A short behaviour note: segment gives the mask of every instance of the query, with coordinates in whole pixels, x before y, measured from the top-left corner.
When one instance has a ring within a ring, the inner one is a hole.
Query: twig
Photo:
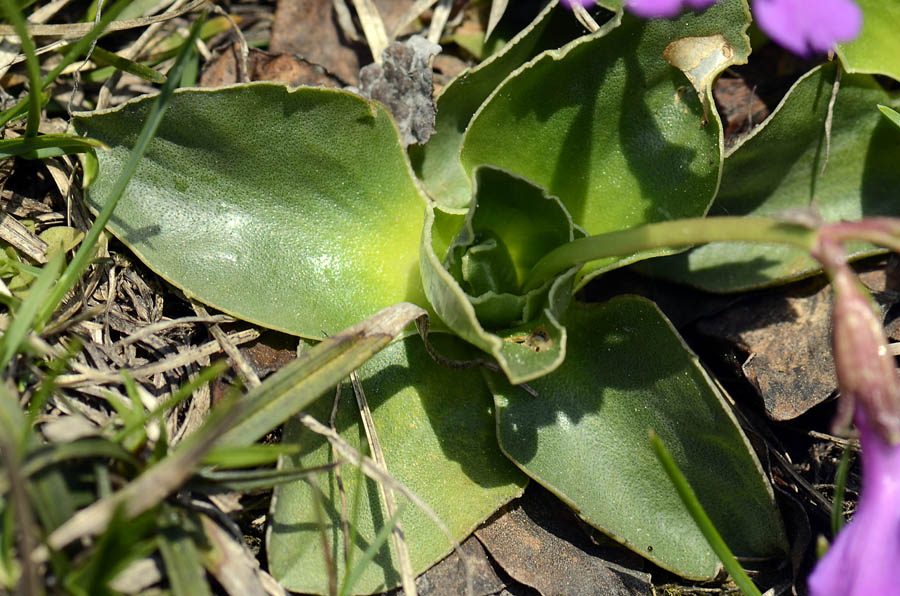
[[[440,0],[434,11],[431,22],[427,38],[431,42],[435,44],[439,43],[448,20],[453,4],[453,0]]]
[[[365,475],[379,484],[384,484],[405,497],[431,520],[446,537],[457,554],[465,570],[467,585],[467,594],[473,594],[472,581],[473,573],[468,556],[463,552],[459,543],[453,536],[449,529],[429,505],[389,474],[383,472],[377,464],[370,458],[363,455],[340,437],[337,432],[327,427],[308,414],[300,416],[300,422],[309,430],[325,437],[334,448],[345,458],[358,466]]]
[[[134,333],[114,343],[112,347],[120,347],[131,344],[158,333],[169,328],[194,323],[204,323],[208,324],[225,323],[233,322],[235,319],[227,315],[210,315],[206,316],[188,316],[155,323],[142,327]]]
[[[261,383],[259,377],[240,352],[223,331],[219,325],[214,323],[209,328],[210,332],[231,360],[232,364],[249,388],[257,388]],[[208,317],[210,313],[199,303],[192,301],[192,306],[196,314],[203,317]]]
[[[825,122],[825,136],[826,146],[824,159],[820,173],[820,177],[824,175],[830,157],[831,141],[831,135],[834,109],[840,85],[843,70],[838,62],[836,66],[836,74],[832,89],[831,97],[830,97],[827,109],[827,114]]]
[[[353,0],[353,4],[359,18],[362,28],[375,63],[381,63],[382,59],[382,52],[388,47],[389,43],[383,20],[372,0]]]
[[[193,0],[190,4],[178,9],[155,16],[114,21],[105,29],[106,33],[136,28],[168,20],[189,12],[203,5],[208,0]],[[31,25],[28,29],[32,36],[45,36],[60,37],[64,39],[74,39],[82,37],[92,29],[94,24],[90,22],[84,23],[40,25]],[[6,36],[17,37],[15,30],[11,25],[0,25],[0,36]],[[23,56],[21,60],[16,59],[13,63],[24,60]]]
[[[193,347],[183,352],[153,363],[131,369],[127,372],[135,379],[145,378],[193,363],[204,357],[217,353],[222,349],[218,341],[214,340],[197,347]],[[118,371],[104,372],[96,371],[85,366],[72,363],[72,369],[84,371],[77,374],[62,375],[58,377],[56,383],[58,387],[74,387],[107,383],[116,383],[121,382],[121,375]],[[255,328],[242,331],[233,333],[227,335],[232,344],[239,345],[259,338],[259,333]]]
[[[354,371],[350,373],[350,378],[359,409],[361,419],[374,461],[384,473],[388,474],[387,464],[384,454],[365,395],[357,373]],[[414,577],[408,548],[399,517],[392,531],[392,540],[399,559],[400,566],[401,582],[405,596],[416,596]],[[392,489],[379,482],[378,487],[384,506],[387,519],[393,519],[397,512],[396,498]]]

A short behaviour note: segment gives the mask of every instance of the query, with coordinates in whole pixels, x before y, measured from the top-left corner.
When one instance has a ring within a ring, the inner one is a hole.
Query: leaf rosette
[[[577,267],[572,268],[532,289],[524,289],[523,284],[532,267],[546,252],[584,235],[560,201],[525,179],[498,168],[484,166],[475,171],[475,196],[465,217],[432,206],[428,208],[422,240],[421,271],[426,296],[440,318],[452,331],[493,356],[511,381],[516,384],[535,379],[554,370],[565,357],[566,331],[559,321],[569,303]],[[446,234],[455,226],[458,231],[453,237]]]

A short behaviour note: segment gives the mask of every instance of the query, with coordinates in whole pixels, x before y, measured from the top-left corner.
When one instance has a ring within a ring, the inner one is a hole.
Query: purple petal
[[[753,14],[760,29],[776,42],[799,56],[807,56],[831,50],[836,43],[851,40],[859,34],[862,23],[862,13],[859,7],[851,0],[753,0]]]
[[[809,596],[864,596],[897,594],[897,569],[900,562],[900,509],[897,505],[900,500],[900,446],[887,443],[870,425],[862,408],[857,408],[855,419],[861,433],[863,484],[856,512],[851,522],[843,528],[826,554],[818,563],[808,580]]]
[[[694,10],[698,11],[704,10],[719,0],[686,0],[685,4]]]
[[[629,11],[637,16],[644,18],[671,18],[677,16],[686,5],[695,10],[702,10],[715,3],[718,0],[626,0],[626,7]]]
[[[585,8],[596,4],[595,0],[560,0],[560,3],[565,7],[569,9],[573,9],[575,5],[579,5]]]

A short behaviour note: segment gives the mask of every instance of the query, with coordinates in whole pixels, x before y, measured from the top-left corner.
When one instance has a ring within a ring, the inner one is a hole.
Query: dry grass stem
[[[357,402],[361,419],[374,462],[384,474],[389,475],[386,460],[365,395],[357,373],[353,371],[350,375],[350,379]],[[416,596],[415,575],[412,568],[408,547],[399,517],[393,528],[391,536],[399,561],[402,588],[405,596]],[[393,489],[379,482],[378,487],[385,512],[385,519],[393,519],[397,513],[397,503]]]
[[[365,456],[341,438],[336,431],[327,427],[308,414],[302,414],[299,420],[309,430],[325,437],[333,447],[341,456],[360,468],[365,475],[380,485],[384,484],[405,497],[416,507],[432,520],[447,539],[460,559],[466,574],[467,595],[471,595],[473,591],[472,584],[472,568],[467,555],[463,552],[459,543],[454,537],[449,529],[429,505],[392,476],[384,471],[370,458]]]

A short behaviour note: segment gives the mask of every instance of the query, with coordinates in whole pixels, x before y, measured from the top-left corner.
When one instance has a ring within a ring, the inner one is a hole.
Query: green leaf
[[[900,128],[900,113],[894,110],[887,106],[882,105],[878,105],[879,111],[891,122],[895,124]]]
[[[170,109],[116,209],[109,228],[157,273],[195,298],[245,320],[293,334],[320,339],[323,332],[334,333],[388,305],[406,300],[427,306],[421,287],[417,254],[425,202],[418,191],[392,120],[384,108],[350,93],[320,88],[289,89],[274,84],[249,84],[214,90],[186,90],[175,94]],[[93,209],[99,208],[127,155],[151,102],[145,97],[112,111],[75,119],[78,131],[108,143],[112,151],[98,154],[101,170],[87,197]]]
[[[155,84],[163,84],[167,79],[165,75],[142,64],[123,57],[97,46],[94,49],[91,55],[92,61],[99,65],[110,65],[121,71],[129,73]]]
[[[288,445],[254,444],[250,445],[230,446],[221,446],[213,447],[204,457],[202,461],[204,465],[216,466],[220,469],[230,469],[266,465],[275,463],[280,455],[296,453],[295,447]]]
[[[464,209],[469,205],[472,195],[472,185],[467,173],[460,164],[459,157],[464,133],[474,113],[482,103],[507,76],[525,62],[546,49],[558,48],[583,34],[583,29],[573,17],[570,11],[560,6],[553,0],[535,19],[532,23],[518,34],[499,52],[472,69],[464,72],[442,91],[438,99],[434,134],[424,146],[412,145],[409,149],[411,160],[429,195],[445,208]]]
[[[75,228],[67,226],[53,226],[40,233],[39,236],[43,241],[47,243],[47,255],[49,259],[59,253],[65,253],[77,246],[81,242],[84,237],[84,233]]]
[[[896,0],[856,0],[864,14],[862,30],[859,36],[851,42],[837,45],[836,52],[847,72],[854,73],[886,75],[900,82],[900,37],[897,33],[900,29],[900,3]]]
[[[149,555],[152,551],[152,541],[144,538],[156,528],[156,516],[154,511],[128,520],[119,509],[113,517],[108,528],[99,538],[86,560],[82,559],[80,566],[62,579],[68,593],[78,596],[114,596],[118,593],[109,587],[109,582],[136,560]]]
[[[695,493],[669,452],[656,433],[651,430],[649,434],[651,443],[658,459],[696,524],[736,585],[744,596],[762,596],[759,590],[735,558],[701,505]]]
[[[429,207],[422,239],[421,263],[426,295],[444,324],[461,337],[493,356],[513,383],[526,382],[554,370],[566,356],[565,330],[558,320],[569,303],[576,266],[545,282],[538,288],[525,292],[521,288],[530,270],[545,253],[582,235],[560,202],[526,180],[499,169],[484,167],[475,170],[476,196],[464,221],[458,216]],[[447,234],[455,225],[459,232],[448,245]]]
[[[826,221],[855,220],[863,217],[900,215],[897,191],[900,186],[900,170],[897,166],[900,149],[900,131],[874,108],[879,104],[899,106],[900,98],[886,93],[873,78],[863,75],[843,75],[830,128],[830,152],[823,176],[822,171],[829,141],[826,137],[826,118],[835,75],[835,64],[815,68],[798,80],[767,122],[731,151],[726,159],[721,190],[709,213],[713,215],[743,215],[774,216],[812,210]],[[716,292],[740,291],[774,284],[810,275],[819,271],[819,266],[805,251],[786,246],[713,243],[657,262],[642,263],[640,268],[654,274]],[[847,246],[853,256],[862,256],[879,250],[869,244],[854,243]]]
[[[530,476],[569,503],[585,520],[645,557],[685,578],[707,579],[715,576],[720,565],[658,462],[647,436],[652,428],[666,444],[717,528],[738,556],[770,556],[787,552],[785,531],[759,463],[731,413],[695,358],[653,303],[636,297],[622,297],[601,305],[583,306],[573,304],[565,321],[569,334],[569,355],[557,372],[532,382],[537,398],[509,385],[498,375],[488,376],[495,398],[500,448]]]
[[[103,143],[93,139],[80,137],[68,134],[45,134],[39,136],[0,140],[0,159],[19,155],[28,159],[42,159],[48,157],[66,154],[81,153],[92,151],[96,148],[106,149]]]
[[[422,309],[406,302],[387,308],[323,341],[271,376],[266,381],[249,392],[243,399],[244,408],[240,421],[219,438],[218,446],[238,446],[251,444],[279,426],[290,417],[302,410],[399,336],[412,321],[425,314]]]
[[[490,396],[478,370],[451,370],[435,364],[419,338],[409,338],[391,345],[361,368],[359,374],[385,455],[389,473],[431,506],[457,539],[461,539],[499,507],[522,492],[524,477],[497,450]],[[270,573],[292,592],[327,594],[329,578],[325,568],[316,510],[316,500],[308,483],[300,482],[276,488],[272,523],[267,547]],[[342,469],[349,522],[354,528],[356,537],[351,548],[351,563],[359,560],[386,520],[382,517],[376,485],[345,464]],[[422,572],[452,549],[447,539],[422,512],[398,494],[398,503],[408,502],[400,518],[416,574]],[[341,536],[341,501],[333,472],[315,480],[325,499],[324,524],[329,553],[335,557],[338,579],[346,572]],[[301,445],[301,455],[283,460],[281,470],[302,469],[335,461],[327,441],[291,421],[285,426],[284,441]],[[353,587],[357,594],[389,589],[400,582],[393,552],[386,544]],[[342,437],[356,448],[366,443],[351,388],[344,386],[336,426]],[[471,358],[464,344],[448,336],[433,336],[441,353],[450,357]],[[312,411],[320,420],[328,421],[332,400],[319,400]]]
[[[27,335],[31,330],[40,309],[45,300],[50,289],[59,276],[64,257],[63,253],[58,253],[43,267],[40,274],[30,289],[29,295],[14,314],[7,330],[0,339],[0,370],[4,369],[18,352]]]
[[[200,554],[194,539],[197,532],[196,519],[178,511],[170,511],[165,514],[170,518],[168,524],[158,536],[157,541],[166,569],[173,596],[211,596],[212,592],[206,579],[206,574]]]
[[[467,171],[480,164],[494,164],[530,179],[561,199],[576,222],[590,234],[614,231],[655,221],[703,215],[718,188],[721,163],[722,131],[715,109],[708,112],[709,122],[704,126],[704,104],[711,103],[710,85],[715,74],[734,64],[744,62],[750,50],[745,32],[749,17],[745,1],[733,0],[718,3],[702,14],[687,13],[676,20],[641,20],[625,15],[620,26],[601,36],[580,38],[557,52],[544,53],[509,77],[476,113],[465,135],[461,159]],[[606,260],[590,263],[581,274],[588,276],[642,256]],[[695,91],[683,72],[668,63],[675,62],[697,82],[700,92]]]

